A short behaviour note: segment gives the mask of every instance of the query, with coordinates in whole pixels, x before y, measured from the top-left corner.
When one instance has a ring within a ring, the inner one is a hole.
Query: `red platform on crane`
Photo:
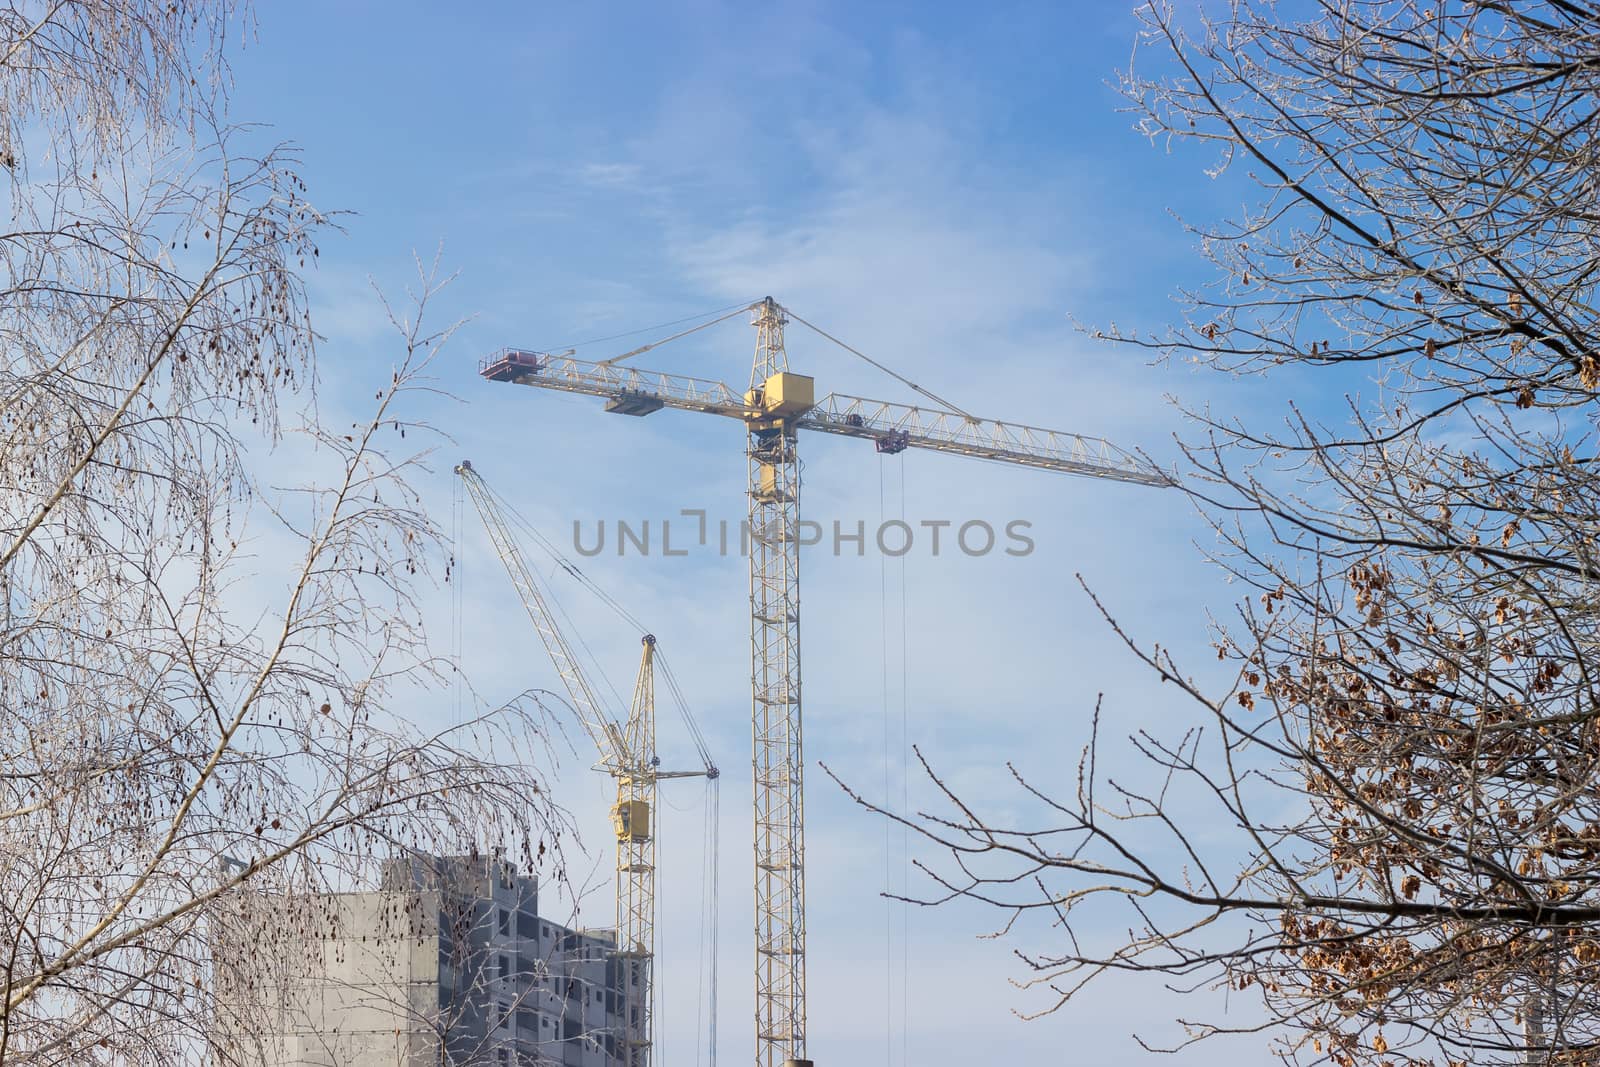
[[[480,367],[479,375],[490,381],[513,381],[523,376],[538,373],[541,366],[541,357],[537,352],[509,349],[503,349],[486,359]]]

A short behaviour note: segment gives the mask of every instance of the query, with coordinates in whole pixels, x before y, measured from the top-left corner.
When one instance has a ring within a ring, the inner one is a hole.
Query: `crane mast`
[[[653,823],[660,779],[698,776],[717,777],[717,770],[709,764],[704,772],[660,771],[656,747],[654,667],[657,640],[653,634],[643,634],[641,660],[626,722],[620,726],[605,712],[494,499],[470,462],[464,461],[454,470],[462,479],[517,592],[565,686],[580,721],[601,755],[598,766],[615,780],[618,798],[610,813],[616,840],[616,951],[626,1001],[619,1042],[625,1067],[649,1067],[652,1047],[656,900],[655,888],[656,842]]]
[[[625,1067],[649,1067],[653,1031],[653,973],[656,910],[655,899],[656,842],[652,821],[657,808],[658,784],[654,710],[654,659],[656,638],[648,633],[642,638],[643,652],[627,722],[623,730],[624,750],[634,757],[616,773],[617,801],[612,813],[616,841],[616,901],[617,959],[629,1003],[623,1017],[621,1040]]]
[[[786,318],[770,297],[756,307],[754,323],[758,333],[749,400],[753,416],[747,420],[754,805],[756,983],[758,1062],[804,1063],[806,1021],[803,805],[803,759],[801,698],[798,509],[800,488],[794,417],[810,407],[810,398],[793,395],[800,377],[788,374],[783,332]]]
[[[719,415],[745,422],[748,484],[755,857],[756,1067],[812,1067],[806,1053],[805,874],[800,639],[799,538],[800,474],[796,443],[801,429],[872,440],[879,453],[895,453],[914,447],[1069,474],[1158,487],[1174,485],[1173,478],[1142,457],[1095,437],[975,417],[963,411],[939,410],[837,394],[815,399],[813,378],[789,371],[784,342],[785,310],[769,297],[750,306],[757,339],[749,389],[742,394],[723,382],[620,366],[621,356],[597,362],[519,349],[504,349],[484,361],[479,372],[485,379],[602,397],[609,412],[640,417],[667,408]]]

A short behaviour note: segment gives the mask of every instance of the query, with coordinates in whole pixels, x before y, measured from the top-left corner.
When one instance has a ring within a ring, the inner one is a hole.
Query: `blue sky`
[[[498,346],[559,347],[770,295],[976,414],[1105,436],[1170,461],[1180,418],[1167,397],[1228,411],[1263,402],[1264,387],[1157,365],[1086,338],[1070,322],[1157,326],[1175,312],[1169,294],[1209,276],[1174,213],[1207,220],[1238,207],[1241,186],[1204,177],[1204,157],[1154,148],[1137,136],[1108,83],[1128,60],[1136,26],[1126,3],[575,5],[272,2],[260,8],[258,35],[235,59],[234,114],[300,146],[314,202],[347,214],[344,236],[326,240],[310,288],[322,332],[323,402],[357,410],[395,358],[369,279],[393,293],[410,280],[414,252],[458,272],[435,322],[467,318],[437,376],[460,399],[421,408],[500,490],[558,542],[578,523],[660,520],[694,507],[736,524],[743,512],[742,430],[731,422],[666,412],[640,421],[604,417],[597,402],[478,381],[477,359]],[[1081,571],[1133,632],[1207,670],[1206,612],[1226,614],[1235,595],[1200,558],[1208,531],[1174,495],[922,454],[881,460],[864,442],[806,439],[807,515],[823,523],[906,519],[1032,523],[1037,549],[1025,559],[915,550],[901,563],[812,551],[805,561],[811,1044],[818,1063],[1146,1062],[1130,1031],[1170,1039],[1172,1016],[1197,1012],[1151,984],[1108,983],[1062,1013],[1033,1023],[1015,1017],[1047,1002],[1008,983],[1026,976],[1009,951],[1048,947],[1052,931],[1026,923],[1009,939],[981,939],[999,920],[972,906],[905,912],[877,895],[903,884],[909,849],[814,770],[819,759],[870,794],[901,795],[901,725],[958,788],[1001,818],[1018,813],[1003,762],[1069,790],[1095,694],[1106,692],[1108,733],[1182,729],[1191,714],[1142,672],[1093,614],[1072,576]],[[701,551],[683,559],[600,556],[585,567],[659,633],[724,769],[721,1055],[735,1063],[751,1054],[747,616],[744,561]],[[693,1025],[700,822],[692,789],[663,814],[664,1067],[697,1062]],[[491,697],[555,682],[474,520],[460,543],[468,669]],[[754,334],[736,321],[638,359],[641,365],[744,383]],[[909,402],[905,388],[794,327],[790,363],[829,389]],[[565,754],[558,784],[603,864],[605,787],[582,754]],[[580,626],[619,685],[631,678],[637,644],[596,607],[573,602]],[[453,502],[448,448],[424,488],[442,523]],[[1190,1064],[1266,1060],[1258,1045],[1193,1051]],[[609,922],[603,876],[580,921]],[[663,714],[662,750],[690,755]],[[450,632],[449,597],[438,596],[435,632]],[[445,695],[414,714],[447,715]],[[913,807],[930,791],[914,779],[907,788]],[[599,359],[635,341],[582,350]]]

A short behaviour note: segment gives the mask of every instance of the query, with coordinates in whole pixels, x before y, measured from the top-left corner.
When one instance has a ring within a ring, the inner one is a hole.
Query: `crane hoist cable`
[[[674,702],[678,708],[698,754],[707,768],[708,772],[716,770],[707,743],[690,708],[667,658],[658,648],[657,664],[660,668]],[[718,775],[708,773],[708,778],[715,780]]]
[[[464,614],[463,573],[460,567],[464,512],[463,488],[458,478],[453,485],[450,552],[445,578],[451,586],[451,636],[450,658],[452,673],[452,698],[453,726],[459,729],[463,722],[463,677],[462,673]]]
[[[715,316],[690,328],[597,362],[601,366],[611,366],[669,343],[719,324],[755,307],[760,301],[749,301],[694,316],[690,316],[651,326],[565,346],[552,346],[547,350],[573,352],[576,348],[651,332]],[[785,305],[782,309],[790,318],[947,410],[969,419],[974,418],[969,412],[920,385],[804,318]]]
[[[884,1026],[885,1048],[883,1058],[884,1067],[892,1067],[894,1060],[892,959],[893,955],[893,873],[891,843],[892,820],[884,819],[883,824],[883,862],[884,970]],[[879,552],[880,598],[880,716],[882,727],[882,768],[884,807],[888,811],[891,792],[890,721],[889,713],[890,689],[888,555]],[[879,509],[878,520],[880,530],[887,519],[885,482],[888,457],[880,454],[878,466]]]
[[[850,345],[796,314],[793,310],[786,306],[782,309],[792,320],[798,322],[827,340],[859,358],[920,394],[952,412],[970,420],[977,421],[970,413],[914,382]]]
[[[480,481],[481,488],[489,495],[508,527],[525,536],[552,560],[556,566],[618,615],[642,638],[650,631],[618,602],[591,580],[502,495],[492,487]],[[592,671],[597,674],[619,706],[628,705],[618,687],[596,657],[551,582],[547,580],[541,584],[545,595],[560,615],[564,624],[564,632],[574,635]]]
[[[598,599],[641,636],[652,633],[640,620],[562,552],[530,522],[499,492],[485,483],[480,483],[513,529],[525,534],[531,540],[574,580]],[[660,669],[670,694],[699,757],[711,779],[721,774],[712,757],[704,735],[676,677],[667,654],[658,643],[655,655],[655,665]],[[578,628],[546,582],[545,594],[561,612],[568,625],[568,632],[574,633],[590,659],[594,659]],[[616,694],[616,688],[606,679],[608,687]]]
[[[726,313],[737,314],[749,308],[754,301],[744,301],[731,305],[694,315],[601,337],[558,345],[541,346],[541,351],[562,351],[573,352],[580,348],[648,333],[715,316],[728,317]],[[656,344],[665,343],[664,339]]]
[[[716,325],[748,310],[749,305],[742,305],[727,313],[709,321],[682,331],[657,341],[651,342],[616,356],[600,361],[601,366],[610,366],[621,361],[646,352],[662,345]]]
[[[880,656],[883,810],[894,811],[896,800],[895,780],[899,781],[898,800],[901,813],[909,812],[908,674],[908,574],[906,554],[900,554],[898,582],[891,582],[889,556],[880,553]],[[898,820],[885,819],[883,840],[884,1004],[885,1067],[909,1063],[908,1024],[909,983],[909,908],[904,904],[909,892],[909,841],[904,824],[899,824],[898,851],[894,832]],[[906,522],[906,469],[903,454],[879,456],[879,523],[889,521],[889,479],[885,476],[895,458],[899,491],[899,522]],[[892,634],[899,635],[898,722],[899,745],[893,744],[895,713],[891,680]],[[898,606],[898,622],[891,625],[891,611]]]
[[[900,667],[900,763],[901,809],[903,814],[910,814],[909,793],[910,749],[908,731],[909,701],[909,659],[907,558],[903,554],[900,558]],[[909,1066],[909,926],[910,906],[905,902],[909,897],[909,874],[911,867],[909,830],[903,821],[900,825],[900,868],[899,907],[901,922],[901,1018],[900,1022],[902,1063]],[[906,517],[906,471],[903,452],[900,456],[900,521],[904,524]]]
[[[506,498],[491,487],[485,487],[512,527],[525,534],[565,572],[602,602],[641,636],[651,632],[641,621],[561,551],[522,515],[515,508]],[[667,654],[658,643],[655,661],[663,676],[670,694],[700,759],[709,773],[717,770],[703,733],[678,682]],[[581,631],[571,626],[571,631],[577,634],[579,642],[583,644]],[[562,607],[570,627],[571,619]]]
[[[508,524],[528,537],[566,573],[595,596],[638,633],[642,635],[650,631],[642,622],[588,575],[530,522],[516,510],[509,500],[492,487],[484,486],[498,508],[511,520]]]
[[[658,664],[669,691],[696,748],[706,768],[706,822],[702,836],[702,918],[699,951],[701,962],[701,983],[703,988],[709,971],[709,987],[705,993],[710,1012],[704,1017],[707,1028],[708,1067],[715,1067],[717,1035],[718,957],[720,842],[720,774],[713,761],[708,746],[669,663],[658,651]],[[703,1017],[697,1003],[697,1027]]]
[[[697,1030],[703,1025],[708,1036],[706,1044],[706,1067],[715,1067],[717,1050],[719,889],[720,881],[720,782],[718,778],[708,776],[706,782],[702,863],[702,884],[699,993],[696,1018]],[[697,1049],[696,1063],[698,1067],[702,1060]]]

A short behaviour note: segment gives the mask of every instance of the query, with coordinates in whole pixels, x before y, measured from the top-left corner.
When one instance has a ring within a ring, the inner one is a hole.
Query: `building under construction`
[[[421,1067],[425,1065],[561,1065],[565,1067],[612,1067],[624,1060],[618,1037],[641,1004],[618,964],[613,930],[574,930],[540,915],[537,881],[501,859],[419,856],[387,862],[377,891],[326,894],[292,903],[258,898],[247,907],[257,922],[293,922],[304,929],[303,952],[254,961],[232,977],[232,996],[250,998],[251,1036],[231,1050],[242,1063],[276,1067]]]

